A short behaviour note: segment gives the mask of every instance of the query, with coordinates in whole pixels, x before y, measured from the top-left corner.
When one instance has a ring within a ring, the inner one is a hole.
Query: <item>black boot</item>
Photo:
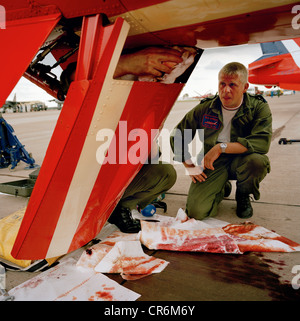
[[[236,193],[237,208],[236,213],[239,218],[246,219],[252,217],[253,213],[253,209],[251,204],[249,194],[242,193],[238,191]]]
[[[114,224],[124,233],[138,233],[141,229],[140,221],[136,219],[133,219],[131,213],[130,209],[126,208],[118,207],[118,205],[111,215],[108,220],[109,223]]]

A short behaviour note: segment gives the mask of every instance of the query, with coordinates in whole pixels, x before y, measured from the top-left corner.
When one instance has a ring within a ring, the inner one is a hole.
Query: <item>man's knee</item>
[[[266,155],[264,155],[260,154],[255,153],[248,155],[246,158],[246,164],[248,171],[252,173],[252,175],[257,176],[265,176],[270,170],[270,164],[268,159]]]
[[[164,168],[164,170],[163,171],[166,178],[166,181],[167,185],[166,189],[170,189],[176,182],[177,178],[177,174],[175,168],[170,164],[163,164]]]
[[[269,160],[267,156],[262,154],[253,153],[242,157],[239,161],[239,164],[237,168],[237,172],[241,174],[244,173],[249,173],[251,176],[256,177],[264,177],[269,171],[270,173],[270,165]]]
[[[198,220],[202,220],[210,216],[215,216],[217,207],[213,205],[217,205],[212,199],[211,201],[207,200],[200,200],[199,197],[194,198],[189,195],[186,206],[186,212],[189,217]]]
[[[175,183],[177,178],[177,174],[175,169],[174,169],[173,165],[165,163],[161,163],[157,164],[153,164],[153,176],[156,176],[159,181],[164,185],[165,189],[166,190],[170,189]]]
[[[209,216],[208,210],[207,210],[202,206],[198,206],[200,205],[195,202],[193,203],[187,203],[186,208],[186,212],[189,218],[193,218],[197,220],[202,220]]]

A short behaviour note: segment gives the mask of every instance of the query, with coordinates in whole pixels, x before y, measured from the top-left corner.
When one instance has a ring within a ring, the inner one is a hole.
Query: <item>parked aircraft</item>
[[[272,86],[277,86],[283,89],[294,90],[300,90],[300,37],[292,39],[266,43],[262,43],[261,46],[263,54],[260,58],[250,64],[248,68],[249,72],[249,82],[253,84],[262,85],[266,86],[268,88],[272,88]]]
[[[13,100],[6,100],[2,107],[1,106],[0,110],[2,113],[11,112],[21,112],[47,110],[47,107],[44,102],[38,101],[17,101],[16,94],[14,94],[14,96]]]

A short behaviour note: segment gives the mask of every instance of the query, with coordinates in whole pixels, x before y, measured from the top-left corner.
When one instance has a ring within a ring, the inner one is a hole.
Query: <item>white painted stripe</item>
[[[107,128],[115,131],[126,103],[127,98],[132,88],[133,82],[127,81],[117,81],[113,80],[113,75],[116,67],[128,33],[129,25],[124,22],[119,38],[118,42],[111,61],[95,110],[83,148],[71,183],[52,239],[46,256],[47,258],[54,257],[67,253],[75,233],[80,222],[85,208],[95,183],[96,179],[102,165],[96,159],[96,151],[103,142],[96,141],[96,136],[98,131],[103,128]]]
[[[297,66],[300,68],[300,48],[297,43],[293,40],[292,39],[290,40],[283,40],[282,42],[288,51],[289,51]]]

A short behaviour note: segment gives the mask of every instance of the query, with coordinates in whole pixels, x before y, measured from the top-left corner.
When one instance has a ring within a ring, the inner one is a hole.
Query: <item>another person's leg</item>
[[[165,192],[171,188],[175,184],[177,176],[174,168],[171,164],[161,163],[157,164],[145,164],[125,191],[119,203],[123,207],[131,209],[136,209],[137,205],[141,208],[143,208],[149,204],[154,200],[161,194]]]
[[[139,220],[133,220],[131,214],[131,210],[137,208],[137,204],[141,208],[143,208],[149,204],[161,194],[167,191],[175,184],[177,175],[173,166],[169,164],[160,163],[158,164],[145,164],[138,173],[126,189],[121,199],[108,220],[109,222],[118,226],[122,232],[131,233],[137,233],[140,229],[140,224]]]

